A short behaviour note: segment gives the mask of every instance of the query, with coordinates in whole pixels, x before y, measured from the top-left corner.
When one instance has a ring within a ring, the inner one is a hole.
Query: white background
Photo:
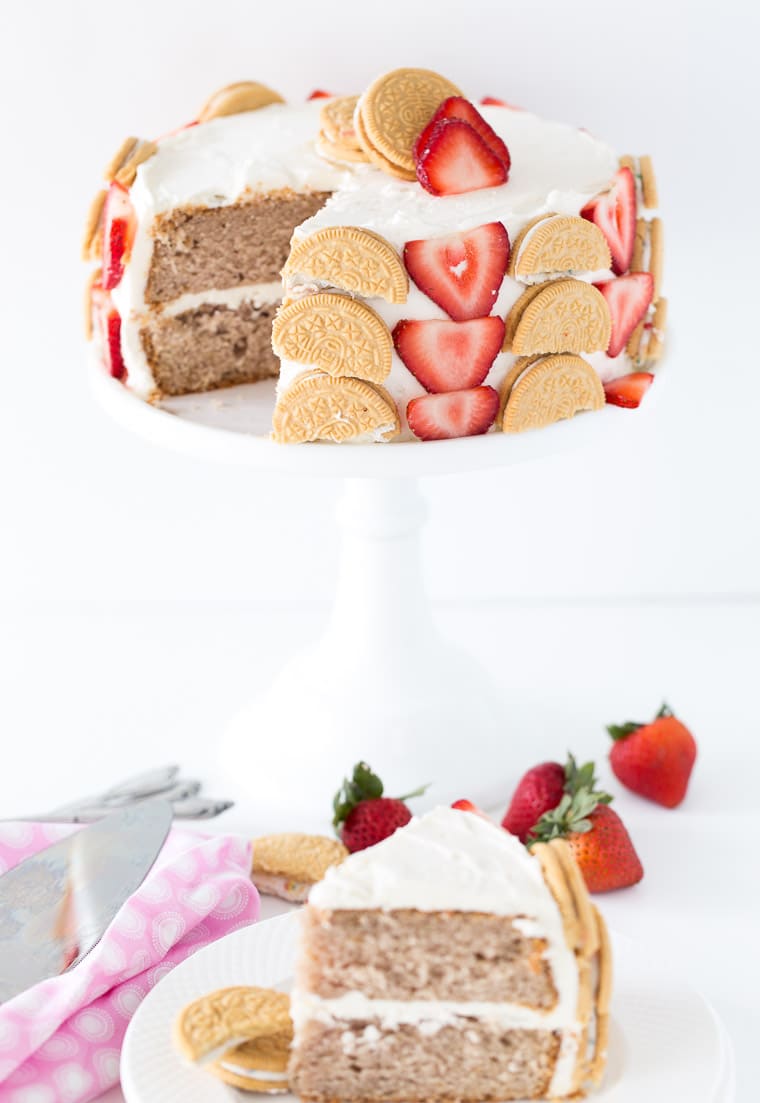
[[[406,63],[441,69],[475,98],[488,93],[590,129],[623,151],[654,155],[666,225],[666,290],[670,303],[670,382],[649,425],[624,449],[576,453],[518,468],[425,482],[433,516],[425,534],[424,567],[441,624],[479,654],[504,687],[505,761],[483,767],[504,772],[505,801],[518,774],[540,757],[562,757],[566,747],[603,759],[602,723],[650,713],[666,695],[690,722],[700,742],[700,761],[684,808],[668,814],[622,793],[617,798],[648,869],[641,887],[603,902],[616,926],[630,935],[659,940],[710,995],[733,1032],[740,1054],[740,1103],[753,1103],[758,990],[756,848],[760,817],[754,779],[760,769],[757,711],[760,526],[757,505],[760,362],[757,351],[758,15],[751,4],[596,0],[340,3],[330,0],[91,3],[0,4],[0,335],[0,731],[5,755],[0,772],[0,816],[39,809],[142,767],[176,758],[221,789],[214,767],[216,742],[232,709],[269,680],[296,644],[319,630],[335,580],[337,542],[331,519],[336,482],[259,476],[162,453],[110,423],[88,396],[81,322],[83,270],[78,259],[81,225],[103,165],[125,134],[156,135],[192,117],[211,90],[232,80],[259,78],[297,100],[316,86],[353,93],[382,70]],[[258,827],[254,807],[241,801],[228,826],[246,832]]]

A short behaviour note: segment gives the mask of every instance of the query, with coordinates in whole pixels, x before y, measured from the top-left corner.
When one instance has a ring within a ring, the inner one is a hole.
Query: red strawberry
[[[654,374],[647,372],[636,372],[611,380],[603,385],[607,403],[627,408],[637,408],[640,404],[644,395],[654,379]]]
[[[444,394],[429,394],[411,400],[407,407],[407,417],[410,429],[419,439],[428,441],[484,434],[494,422],[499,406],[499,395],[491,386],[481,386],[474,389],[455,391]]]
[[[501,822],[501,826],[525,843],[531,831],[545,813],[555,808],[566,793],[572,798],[582,791],[589,794],[598,802],[610,799],[606,793],[595,790],[594,762],[588,762],[579,768],[573,755],[569,754],[565,766],[555,762],[546,762],[532,768],[519,781],[507,810]]]
[[[125,260],[127,259],[134,235],[135,218],[128,190],[115,180],[110,185],[105,203],[103,229],[103,248],[102,281],[103,288],[108,291],[117,286],[122,278]]]
[[[545,762],[527,771],[518,784],[507,810],[501,822],[502,827],[519,838],[524,844],[529,833],[544,813],[556,807],[564,795],[565,777],[565,768],[557,762]]]
[[[491,316],[462,322],[445,320],[399,321],[392,332],[397,353],[409,370],[428,391],[433,393],[457,391],[477,387],[482,384],[503,344],[505,327],[502,318]]]
[[[459,96],[453,96],[442,102],[426,126],[416,140],[413,149],[413,154],[416,160],[423,155],[439,122],[454,119],[468,123],[496,156],[503,162],[508,177],[511,159],[507,146],[486,121],[471,102]]]
[[[455,321],[463,321],[488,315],[494,305],[509,262],[510,246],[508,234],[502,223],[494,222],[470,230],[439,237],[407,242],[404,248],[404,263],[411,278],[417,286]]]
[[[365,762],[359,762],[354,768],[351,778],[346,778],[333,800],[333,824],[343,843],[351,853],[376,844],[391,835],[397,828],[405,825],[411,818],[411,812],[403,801],[425,793],[426,785],[400,798],[383,797],[384,785]]]
[[[117,379],[125,379],[127,374],[121,350],[121,317],[112,302],[110,293],[99,285],[95,285],[92,290],[92,298],[93,320],[99,332],[100,346],[104,366],[111,376]]]
[[[484,96],[480,101],[481,106],[499,106],[513,110],[520,111],[524,109],[508,102],[507,102],[502,99],[490,96]]]
[[[485,812],[468,799],[460,799],[452,803],[451,808],[454,809],[468,812],[476,815],[491,822],[493,822]]]
[[[324,98],[332,98],[334,94],[330,92],[320,89],[316,89],[311,92],[307,98],[308,101]]]
[[[617,778],[635,793],[669,808],[677,807],[684,799],[697,753],[696,743],[691,733],[673,714],[667,705],[663,705],[654,720],[647,724],[631,722],[619,726],[609,725],[607,730],[615,742],[610,753],[610,763]]]
[[[439,196],[459,194],[501,185],[507,181],[508,171],[504,163],[489,147],[469,124],[457,119],[442,119],[434,128],[416,163],[417,178],[423,187],[432,194]]]
[[[641,880],[644,871],[629,835],[620,817],[608,806],[609,796],[603,801],[597,802],[596,795],[582,789],[574,796],[565,793],[557,807],[544,815],[531,833],[529,842],[541,841],[546,842],[559,837],[566,838],[574,854],[590,892],[604,892],[632,885]]]
[[[623,167],[616,173],[611,189],[592,200],[581,212],[582,216],[598,226],[604,234],[610,248],[612,260],[612,270],[617,275],[627,272],[631,264],[634,245],[637,207],[635,183],[631,170],[627,167]]]
[[[651,274],[644,272],[636,272],[595,285],[607,301],[612,321],[611,336],[607,352],[610,357],[616,357],[625,347],[633,331],[646,314],[654,295],[654,281]]]
[[[589,892],[600,893],[614,890],[636,884],[643,878],[644,870],[629,834],[618,814],[607,805],[600,805],[588,816],[589,828],[583,831],[571,831],[566,837],[580,868]]]

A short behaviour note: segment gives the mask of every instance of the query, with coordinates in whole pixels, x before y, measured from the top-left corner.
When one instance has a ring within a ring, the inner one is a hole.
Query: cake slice
[[[567,844],[559,839],[528,852],[517,839],[477,814],[439,807],[372,848],[354,854],[316,885],[303,912],[302,936],[291,1005],[295,1034],[289,1072],[292,1089],[305,1100],[326,1101],[482,1101],[571,1097],[600,1079],[605,1058],[610,980],[609,944],[603,920],[591,903]]]

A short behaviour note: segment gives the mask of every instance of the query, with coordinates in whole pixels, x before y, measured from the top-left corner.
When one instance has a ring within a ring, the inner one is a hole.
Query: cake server
[[[30,857],[0,877],[0,1004],[40,981],[58,975],[75,965],[97,944],[123,903],[140,885],[155,862],[172,824],[172,808],[168,802],[158,797],[121,809]]]

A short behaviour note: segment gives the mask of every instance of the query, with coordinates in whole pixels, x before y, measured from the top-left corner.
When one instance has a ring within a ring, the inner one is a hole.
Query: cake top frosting
[[[477,815],[446,807],[439,807],[411,822],[377,845],[351,855],[341,866],[331,869],[310,893],[309,903],[324,910],[409,908],[425,911],[466,911],[525,916],[542,922],[557,920],[557,906],[544,880],[540,864],[517,839],[497,825]]]

